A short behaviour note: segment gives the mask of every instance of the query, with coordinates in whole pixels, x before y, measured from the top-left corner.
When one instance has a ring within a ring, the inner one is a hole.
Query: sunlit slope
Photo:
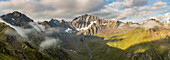
[[[165,28],[154,28],[146,30],[143,28],[138,28],[134,30],[127,33],[119,33],[111,35],[109,40],[93,40],[89,41],[88,45],[91,49],[93,52],[93,60],[169,60],[170,58],[169,56],[170,52],[170,47],[169,49],[170,43],[170,37],[169,32],[170,30]],[[114,45],[114,44],[119,44],[115,46]]]
[[[170,53],[170,49],[167,47],[169,46],[168,43],[169,41],[166,39],[162,39],[164,40],[161,40],[150,42],[143,43],[137,44],[126,49],[127,50],[122,50],[118,48],[110,47],[106,45],[101,46],[99,47],[95,47],[97,48],[93,49],[93,60],[168,60],[170,59],[169,55]],[[165,40],[167,41],[164,41]]]
[[[159,40],[166,37],[166,36],[170,36],[170,30],[165,28],[155,27],[156,28],[147,29],[147,30],[143,28],[138,28],[132,31],[127,33],[123,33],[113,34],[110,40],[111,41],[106,44],[112,47],[118,48],[122,50],[125,50],[130,47],[134,45],[146,42],[150,42],[154,41]]]

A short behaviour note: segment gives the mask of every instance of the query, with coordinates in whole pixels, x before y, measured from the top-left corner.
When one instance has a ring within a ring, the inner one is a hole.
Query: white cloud
[[[147,22],[141,26],[147,29],[153,28],[157,26],[160,27],[161,25],[157,22],[153,21],[149,21]]]
[[[40,47],[44,49],[52,47],[56,47],[57,43],[58,45],[59,39],[52,38],[46,37],[44,42],[43,40],[40,45]]]
[[[116,7],[127,8],[131,7],[138,6],[146,5],[147,4],[147,0],[117,0],[117,1],[110,4],[109,5],[109,6]]]
[[[11,0],[7,1],[0,1],[0,8],[1,12],[0,13],[7,13],[11,12],[15,10],[19,10],[21,12],[25,13],[27,15],[32,18],[36,18],[40,17],[45,18],[73,18],[78,15],[84,14],[90,12],[96,11],[104,6],[104,0],[38,0],[40,1],[36,0]]]
[[[36,19],[37,21],[49,19],[54,18],[60,19],[64,19],[71,20],[76,17],[83,14],[89,14],[101,17],[107,19],[126,20],[138,18],[140,17],[143,18],[143,17],[146,18],[146,16],[153,14],[158,14],[156,13],[165,12],[161,9],[167,8],[167,4],[168,3],[159,1],[153,4],[147,5],[148,1],[146,0],[116,0],[116,1],[111,3],[107,5],[105,5],[105,2],[106,0],[12,0],[8,1],[0,1],[0,14],[2,14],[12,12],[15,10],[18,10],[23,13],[27,15],[32,18]],[[159,10],[161,11],[156,11]],[[110,1],[108,0],[106,1]]]
[[[160,1],[155,3],[154,4],[152,8],[154,10],[165,8],[167,7],[167,3],[165,2]]]
[[[144,17],[145,18],[148,16],[154,14],[152,15],[159,13],[167,11],[167,5],[166,7],[167,3],[165,2],[163,2],[159,1],[151,5],[147,5],[146,6],[147,2],[146,0],[134,0],[136,1],[132,0],[117,0],[117,1],[112,3],[108,5],[103,6],[106,8],[99,10],[101,11],[97,11],[94,13],[91,14],[94,15],[92,14],[96,15],[100,15],[99,16],[104,18],[107,19],[122,20],[132,20],[138,18],[142,19],[142,21]],[[100,16],[101,15],[103,16]]]
[[[170,17],[170,11],[169,13],[163,14],[164,15],[159,14],[154,17],[151,18],[153,18],[160,21],[161,22],[165,22],[169,21]]]

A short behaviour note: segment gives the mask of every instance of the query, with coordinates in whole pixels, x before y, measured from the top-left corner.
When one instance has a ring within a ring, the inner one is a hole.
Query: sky
[[[136,22],[140,22],[145,21],[152,18],[156,19],[160,21],[166,21],[170,19],[170,0],[0,0],[0,15],[1,15],[13,12],[14,11],[18,11],[24,14],[25,14],[32,19],[36,21],[41,21],[48,20],[54,18],[59,19],[63,19],[67,21],[71,21],[72,20],[76,17],[86,14],[92,15],[93,16],[97,16],[101,18],[103,18],[107,20],[118,20],[126,22],[129,21]]]

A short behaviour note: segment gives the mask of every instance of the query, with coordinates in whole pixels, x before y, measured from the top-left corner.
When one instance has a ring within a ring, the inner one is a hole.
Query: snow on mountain
[[[88,27],[86,27],[82,28],[76,30],[80,31],[83,30],[87,30],[89,28],[95,23],[97,23],[97,21],[91,21],[89,26],[88,24]]]
[[[73,30],[69,28],[68,27],[65,31],[65,32],[70,33],[72,33]]]

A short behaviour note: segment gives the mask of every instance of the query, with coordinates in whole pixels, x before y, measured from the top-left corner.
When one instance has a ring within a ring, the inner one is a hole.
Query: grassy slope
[[[41,52],[36,49],[31,48],[27,46],[27,45],[22,42],[21,42],[17,39],[15,37],[6,35],[5,32],[7,30],[11,30],[9,29],[13,30],[4,24],[2,23],[0,23],[0,48],[1,46],[0,51],[0,59],[5,60],[16,60],[20,59],[18,60],[23,59],[38,59],[36,60],[44,58],[42,59],[51,59],[50,57]],[[22,57],[19,55],[23,55]]]
[[[165,38],[166,36],[170,36],[170,31],[169,33],[170,30],[161,28],[159,30],[158,28],[146,30],[142,28],[137,28],[136,30],[126,33],[121,34],[117,34],[113,36],[112,35],[113,39],[109,40],[114,42],[108,42],[107,45],[118,48],[124,50],[125,50],[131,46],[145,42],[149,42],[161,39],[161,38]]]
[[[11,31],[16,32],[8,26],[3,23],[0,22],[0,48],[1,46],[0,51],[0,60],[19,60],[23,59],[30,60],[43,60],[41,59],[46,60],[69,60],[71,59],[69,55],[62,49],[58,48],[52,48],[46,49],[42,51],[40,51],[38,46],[33,45],[27,42],[24,42],[20,39],[25,39],[21,37],[18,34],[14,35],[9,35],[4,32],[9,31]]]
[[[88,44],[93,51],[93,60],[125,60],[150,60],[148,59],[155,60],[166,60],[170,59],[168,56],[170,53],[168,46],[170,46],[170,44],[167,43],[170,42],[170,38],[168,39],[164,37],[167,36],[170,34],[169,32],[170,30],[161,28],[163,30],[161,30],[157,28],[152,29],[148,30],[145,30],[141,28],[138,28],[133,31],[126,33],[113,34],[109,36],[110,37],[109,40],[91,40]],[[108,36],[106,37],[108,38]],[[106,45],[106,41],[107,43]]]

